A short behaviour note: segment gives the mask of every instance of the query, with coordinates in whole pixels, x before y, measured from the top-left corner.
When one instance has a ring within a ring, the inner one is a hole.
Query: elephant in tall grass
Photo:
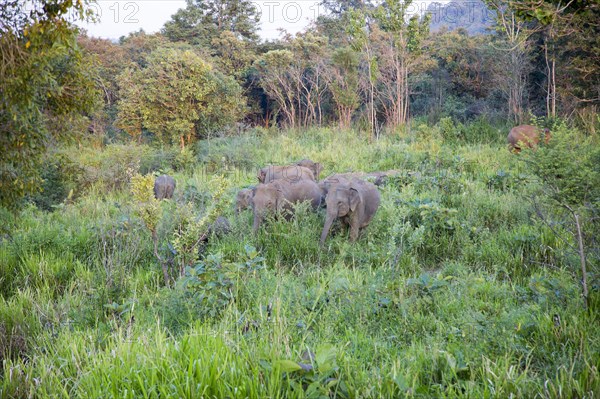
[[[162,175],[157,177],[154,184],[154,192],[155,198],[159,200],[166,199],[172,199],[176,185],[174,178],[168,175]]]
[[[240,213],[242,211],[251,207],[252,205],[252,199],[254,194],[253,190],[256,188],[253,186],[241,190],[237,193],[236,197],[236,201],[235,208],[236,213]]]
[[[293,182],[285,180],[277,180],[267,184],[260,184],[255,188],[252,203],[254,214],[253,231],[257,232],[265,216],[269,212],[278,212],[289,218],[293,211],[293,205],[306,201],[310,202],[313,209],[317,209],[321,201],[321,191],[317,183],[311,180],[301,180]]]
[[[314,174],[310,169],[302,166],[294,165],[290,165],[286,166],[268,166],[263,168],[258,171],[257,176],[259,182],[266,184],[270,183],[276,180],[284,180],[293,182],[303,180],[307,180],[316,181]]]
[[[349,182],[341,183],[331,186],[327,194],[326,199],[327,214],[320,241],[321,245],[323,245],[329,233],[331,226],[336,219],[341,218],[342,222],[350,227],[350,239],[353,243],[358,237],[359,231],[367,227],[375,215],[380,204],[380,194],[377,188],[374,184],[357,179],[353,179]]]
[[[523,147],[533,148],[538,145],[541,137],[545,138],[543,143],[547,144],[551,136],[548,128],[543,129],[530,125],[521,125],[512,128],[507,137],[510,152],[519,153]]]
[[[302,159],[302,160],[295,163],[295,165],[303,167],[310,169],[313,173],[315,180],[318,181],[319,179],[320,174],[323,168],[322,164],[317,162],[315,162],[309,159]]]

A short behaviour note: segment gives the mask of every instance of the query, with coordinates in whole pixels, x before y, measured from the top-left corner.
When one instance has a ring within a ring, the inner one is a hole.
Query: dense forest
[[[248,0],[190,0],[155,33],[135,32],[114,41],[89,36],[75,23],[97,19],[90,0],[10,0],[0,6],[0,398],[75,397],[297,398],[488,397],[592,398],[600,394],[600,222],[600,2],[583,0],[489,0],[432,4],[421,14],[411,0],[321,0],[322,14],[302,32],[267,41],[260,37],[258,9]],[[318,206],[300,202],[290,207],[293,216],[266,215],[262,224],[257,223],[258,196],[274,168],[305,167],[319,193]],[[360,229],[324,220],[345,183],[331,184],[331,177],[345,174],[376,194],[375,209]],[[523,124],[536,136],[532,142],[512,141],[508,131]],[[159,182],[166,182],[171,192],[159,195]],[[252,197],[244,207],[238,202],[244,192]]]

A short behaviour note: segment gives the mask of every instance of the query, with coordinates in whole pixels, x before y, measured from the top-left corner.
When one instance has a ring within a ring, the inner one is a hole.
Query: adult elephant
[[[312,171],[315,179],[317,182],[319,179],[319,177],[323,167],[321,163],[315,162],[309,159],[302,159],[302,160],[295,163],[296,166],[306,167]]]
[[[296,182],[302,180],[307,180],[316,181],[314,174],[309,168],[296,165],[290,165],[286,166],[268,166],[258,170],[257,177],[260,183],[267,184],[277,180],[284,180],[292,182]]]
[[[380,195],[378,189],[374,184],[357,179],[354,179],[349,182],[331,186],[326,197],[327,214],[325,223],[322,232],[320,242],[323,245],[329,233],[331,227],[333,223],[337,218],[341,218],[342,222],[350,227],[350,239],[353,243],[358,237],[360,229],[364,229],[370,223],[377,211],[380,204]]]
[[[292,214],[294,209],[293,205],[306,201],[309,201],[313,209],[317,209],[321,201],[321,191],[317,183],[311,180],[301,180],[295,181],[281,180],[277,180],[267,184],[260,184],[255,188],[252,203],[254,214],[253,231],[257,232],[265,216],[269,212],[279,212],[288,217]]]
[[[155,181],[154,188],[154,192],[155,198],[159,200],[166,199],[172,199],[176,185],[174,178],[168,175],[162,175],[157,177]]]
[[[547,144],[550,138],[550,132],[548,128],[543,129],[530,125],[519,125],[511,129],[507,137],[510,152],[519,153],[522,148],[533,148],[538,145],[541,137],[543,135],[545,144]]]

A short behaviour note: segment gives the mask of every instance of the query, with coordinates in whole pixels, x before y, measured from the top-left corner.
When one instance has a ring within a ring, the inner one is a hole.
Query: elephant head
[[[282,210],[285,204],[285,198],[282,189],[276,184],[272,183],[270,184],[259,184],[254,190],[254,194],[252,200],[252,205],[254,213],[254,217],[253,228],[254,232],[257,232],[264,217],[267,212],[276,212]]]
[[[339,184],[332,187],[329,191],[326,198],[327,216],[321,236],[321,245],[325,242],[333,222],[338,218],[345,218],[351,215],[358,216],[358,207],[361,201],[360,193],[357,189],[352,187],[348,184]]]
[[[254,187],[250,187],[241,190],[237,193],[236,198],[236,204],[235,208],[237,214],[240,212],[251,207]]]

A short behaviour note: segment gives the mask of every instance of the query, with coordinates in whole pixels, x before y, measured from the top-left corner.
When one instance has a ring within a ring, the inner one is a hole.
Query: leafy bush
[[[103,151],[99,151],[89,148],[67,148],[60,153],[64,177],[67,182],[75,187],[75,192],[79,195],[94,187],[102,192],[106,192],[125,188],[129,183],[132,176],[139,172],[141,162],[150,152],[148,147],[133,144],[129,145],[111,144]]]

